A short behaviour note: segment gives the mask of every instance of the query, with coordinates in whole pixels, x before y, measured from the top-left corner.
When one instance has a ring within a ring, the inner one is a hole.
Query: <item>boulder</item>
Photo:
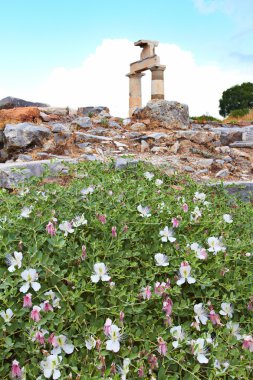
[[[80,117],[72,121],[71,125],[74,127],[86,129],[92,128],[93,125],[91,121],[90,117]]]
[[[25,107],[21,108],[7,109],[0,110],[0,129],[4,128],[6,124],[14,124],[26,122],[39,123],[41,122],[40,113],[41,112],[37,109],[39,108],[29,107]]]
[[[140,123],[138,122],[133,124],[132,124],[130,128],[132,131],[141,131],[146,130],[146,125],[144,123]]]
[[[188,106],[175,101],[159,100],[153,100],[148,103],[144,108],[137,108],[133,114],[133,118],[142,119],[150,119],[151,123],[154,122],[159,122],[160,126],[170,129],[187,129],[189,124],[189,113]]]
[[[102,106],[95,107],[91,106],[86,106],[88,107],[79,107],[77,110],[77,114],[81,116],[90,116],[88,117],[98,116],[103,110],[104,112],[109,114],[109,108]]]
[[[188,130],[190,131],[181,131],[177,132],[177,138],[183,138],[194,142],[200,144],[204,144],[209,143],[216,140],[217,139],[217,135],[216,134],[212,132],[204,131]]]
[[[30,123],[21,123],[15,125],[7,124],[4,130],[4,134],[5,146],[8,151],[13,151],[17,150],[36,145],[42,145],[43,140],[49,137],[51,132],[50,129],[42,125],[37,125]]]
[[[47,115],[68,116],[67,115],[69,114],[69,110],[68,108],[56,107],[52,107],[46,106],[48,107],[40,107],[38,108],[40,112],[42,112]]]
[[[47,124],[50,126],[53,133],[70,133],[71,131],[70,127],[68,126],[70,125],[59,123],[49,123],[51,124]]]
[[[10,96],[0,100],[0,110],[3,109],[11,109],[19,107],[44,107],[48,106],[47,104],[35,102],[32,102],[17,98],[11,97]]]

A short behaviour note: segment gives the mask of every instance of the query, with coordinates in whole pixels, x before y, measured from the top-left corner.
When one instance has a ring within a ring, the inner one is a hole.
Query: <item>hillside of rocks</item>
[[[196,179],[205,180],[212,178],[219,180],[236,180],[253,181],[253,125],[242,126],[216,123],[212,122],[201,124],[195,123],[186,117],[181,119],[176,116],[177,123],[169,122],[164,118],[163,107],[169,104],[162,103],[155,111],[145,108],[135,113],[132,118],[123,119],[111,116],[108,107],[81,107],[77,111],[66,108],[40,107],[20,107],[0,110],[0,159],[2,163],[23,162],[60,158],[75,158],[87,160],[99,160],[106,161],[123,157],[148,161],[163,168],[168,174],[178,172],[188,173]],[[177,110],[177,105],[173,108]]]

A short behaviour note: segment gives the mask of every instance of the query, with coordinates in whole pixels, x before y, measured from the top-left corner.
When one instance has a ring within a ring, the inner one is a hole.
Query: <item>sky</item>
[[[129,64],[139,59],[141,49],[134,46],[134,42],[140,39],[158,40],[160,44],[156,50],[162,64],[166,65],[165,78],[165,99],[188,103],[191,116],[206,114],[218,116],[218,105],[223,91],[234,85],[253,81],[253,0],[120,0],[46,0],[42,2],[31,0],[0,0],[0,33],[1,37],[0,54],[0,99],[7,96],[13,96],[28,100],[45,102],[53,106],[68,106],[74,108],[85,106],[109,106],[112,115],[126,117],[128,113],[128,79],[125,75],[129,72]],[[143,106],[150,100],[150,72],[142,78]]]

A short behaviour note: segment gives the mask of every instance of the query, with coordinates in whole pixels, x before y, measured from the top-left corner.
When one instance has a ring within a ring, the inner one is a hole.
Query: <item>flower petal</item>
[[[95,283],[99,282],[100,276],[96,274],[92,275],[91,276],[91,280],[94,284]]]
[[[206,358],[204,354],[198,354],[197,358],[198,362],[202,364],[203,363],[208,363],[209,360]]]
[[[31,282],[31,287],[32,287],[34,291],[38,291],[41,287],[41,285],[37,282]]]
[[[64,349],[65,353],[70,354],[74,351],[74,345],[72,344],[65,344],[63,347],[63,351]]]
[[[30,286],[28,282],[26,283],[20,288],[20,292],[25,293],[27,292]]]
[[[185,283],[185,278],[181,277],[183,278],[180,278],[177,282],[176,281],[177,285],[181,285]]]

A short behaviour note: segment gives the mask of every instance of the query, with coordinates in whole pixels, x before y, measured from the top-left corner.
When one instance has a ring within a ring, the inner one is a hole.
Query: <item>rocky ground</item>
[[[53,158],[72,158],[107,161],[113,158],[129,158],[148,161],[155,165],[159,165],[169,174],[177,172],[184,172],[189,174],[197,180],[208,180],[212,179],[230,181],[253,181],[253,125],[243,126],[227,125],[215,123],[198,124],[184,120],[180,123],[164,123],[163,114],[154,117],[151,112],[137,112],[132,119],[123,119],[112,117],[107,107],[86,107],[73,111],[66,108],[38,107],[21,107],[17,108],[0,110],[0,158],[2,163],[23,162],[52,159]]]

